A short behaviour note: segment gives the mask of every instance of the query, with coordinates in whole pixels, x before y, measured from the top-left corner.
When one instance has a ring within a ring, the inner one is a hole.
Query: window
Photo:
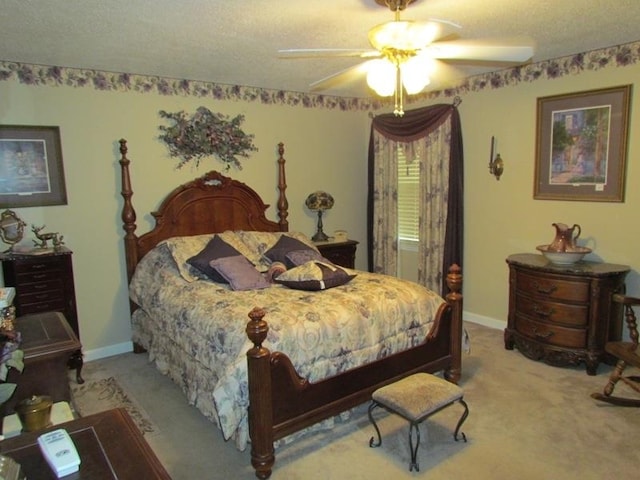
[[[419,241],[419,161],[407,159],[402,144],[398,144],[398,232],[400,243],[404,245]]]

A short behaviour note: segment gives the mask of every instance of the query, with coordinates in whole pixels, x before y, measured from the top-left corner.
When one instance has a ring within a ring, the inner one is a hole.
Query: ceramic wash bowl
[[[542,245],[535,247],[552,263],[562,265],[572,265],[582,260],[584,256],[593,251],[589,248],[585,247],[576,247],[571,251],[560,252],[548,250],[549,245]]]

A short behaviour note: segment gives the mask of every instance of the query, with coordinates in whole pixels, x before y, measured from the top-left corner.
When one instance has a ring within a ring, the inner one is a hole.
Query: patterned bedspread
[[[264,308],[270,329],[264,346],[272,351],[280,351],[288,355],[301,376],[313,382],[416,345],[423,341],[443,300],[440,296],[416,284],[388,276],[357,271],[357,276],[346,285],[318,292],[294,290],[277,284],[264,290],[232,291],[227,285],[205,280],[187,282],[180,275],[167,247],[162,244],[146,255],[139,264],[130,286],[131,297],[140,307],[133,317],[133,339],[145,347],[161,369],[181,385],[192,402],[220,426],[225,439],[234,438],[239,448],[244,449],[248,440],[248,396],[246,351],[252,346],[245,333],[249,310],[256,306]],[[172,370],[175,364],[181,365],[180,369]]]

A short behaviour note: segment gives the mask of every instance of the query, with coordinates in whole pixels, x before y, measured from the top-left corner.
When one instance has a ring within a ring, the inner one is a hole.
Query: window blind
[[[398,146],[398,234],[400,240],[419,241],[419,161],[415,160],[407,159],[404,150],[400,144]]]

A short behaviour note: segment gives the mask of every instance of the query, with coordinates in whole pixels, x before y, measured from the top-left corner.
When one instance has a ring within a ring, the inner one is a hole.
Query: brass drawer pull
[[[533,308],[534,314],[535,312],[538,316],[548,318],[552,316],[555,312],[556,311],[552,308],[547,310],[542,309],[539,305],[534,305]]]
[[[546,294],[548,295],[556,291],[558,287],[555,285],[551,285],[547,287],[544,287],[537,282],[533,282],[537,292],[542,294]]]
[[[549,338],[555,334],[551,331],[547,331],[546,333],[539,333],[536,326],[535,328],[534,326],[533,331],[534,335],[537,337],[545,339]]]

